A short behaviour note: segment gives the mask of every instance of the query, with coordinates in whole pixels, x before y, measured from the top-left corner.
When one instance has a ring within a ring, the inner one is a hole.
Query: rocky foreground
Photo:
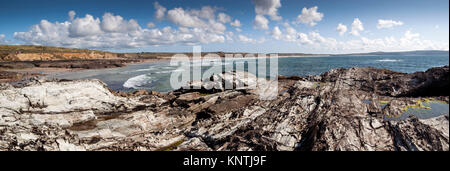
[[[319,151],[326,150],[375,151],[410,151],[449,151],[449,121],[448,114],[422,119],[413,116],[403,120],[387,120],[386,117],[399,117],[409,108],[426,108],[419,102],[432,100],[448,104],[449,66],[411,74],[399,73],[382,69],[366,68],[334,69],[319,76],[301,77],[279,77],[278,89],[272,89],[268,86],[256,89],[245,89],[246,84],[256,82],[255,77],[248,74],[248,82],[243,81],[241,72],[230,72],[212,76],[223,78],[235,85],[236,90],[222,90],[223,82],[203,83],[195,82],[191,84],[204,88],[199,90],[179,90],[165,94],[154,92],[141,91],[131,94],[110,91],[105,84],[97,80],[65,81],[45,81],[34,80],[20,84],[0,84],[0,150],[191,150],[220,150]],[[276,100],[260,100],[259,94],[277,90]],[[212,84],[216,85],[214,90],[206,90]]]

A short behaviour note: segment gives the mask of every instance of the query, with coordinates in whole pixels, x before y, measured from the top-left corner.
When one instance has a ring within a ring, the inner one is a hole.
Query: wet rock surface
[[[0,150],[138,150],[155,150],[159,151],[180,150],[196,150],[207,151],[211,150],[268,151],[322,151],[326,150],[365,151],[449,151],[449,129],[448,112],[436,117],[422,119],[412,116],[404,120],[385,120],[385,116],[394,117],[402,115],[404,111],[422,101],[432,99],[440,103],[448,103],[448,91],[440,91],[444,85],[448,85],[448,66],[430,69],[426,72],[407,74],[372,68],[335,69],[319,76],[301,77],[279,77],[278,88],[273,90],[267,86],[251,86],[260,82],[252,75],[235,72],[224,73],[214,76],[224,78],[222,82],[191,83],[204,88],[190,90],[182,89],[165,94],[154,92],[139,91],[131,94],[110,91],[103,83],[97,80],[67,81],[52,81],[36,80],[20,85],[0,84]],[[270,100],[260,99],[261,92],[276,91],[277,98]],[[227,80],[234,86],[233,91],[223,88]],[[209,84],[217,85],[218,89],[206,89]]]
[[[5,71],[0,70],[0,82],[7,82],[22,81],[20,80],[32,77],[42,76],[42,74],[32,73],[21,73]]]

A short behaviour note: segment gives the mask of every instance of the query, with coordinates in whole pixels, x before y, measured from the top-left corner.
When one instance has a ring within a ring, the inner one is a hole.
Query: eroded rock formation
[[[424,118],[410,117],[404,120],[385,120],[386,116],[399,116],[410,106],[431,98],[448,105],[448,91],[439,92],[448,82],[448,66],[430,69],[426,72],[410,74],[398,73],[386,70],[369,68],[334,69],[319,76],[301,77],[279,77],[278,89],[271,89],[271,86],[256,86],[257,90],[244,88],[257,82],[256,77],[238,72],[231,72],[212,76],[224,78],[223,82],[207,83],[195,82],[191,84],[204,88],[196,90],[182,89],[165,94],[141,91],[131,94],[112,92],[99,80],[69,81],[33,81],[20,86],[7,84],[0,84],[0,150],[271,150],[306,151],[337,150],[436,150],[449,151],[449,129],[448,112],[436,117]],[[278,96],[273,100],[260,100],[261,92],[274,92]],[[233,84],[234,90],[223,89],[227,81]],[[219,88],[215,89],[206,88],[213,85]],[[242,75],[246,75],[247,80],[243,80]]]
[[[50,60],[69,60],[90,59],[116,59],[118,58],[118,54],[106,52],[92,52],[82,53],[76,52],[70,53],[55,52],[51,53],[12,53],[5,55],[7,56],[2,57],[1,61],[32,61],[37,60],[41,61]]]
[[[79,69],[98,69],[109,68],[122,67],[130,63],[134,63],[141,62],[141,60],[135,59],[91,59],[87,60],[65,60],[43,61],[27,61],[5,62],[0,62],[0,69],[21,69],[42,68],[56,68]]]

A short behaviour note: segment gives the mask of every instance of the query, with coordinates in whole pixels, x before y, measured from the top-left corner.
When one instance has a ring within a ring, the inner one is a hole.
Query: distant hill
[[[10,53],[87,53],[94,52],[99,53],[102,52],[97,50],[79,49],[68,48],[58,47],[44,46],[24,45],[0,45],[0,53],[5,53],[3,54]]]
[[[42,60],[46,61],[61,60],[95,59],[115,59],[119,58],[124,59],[146,59],[169,58],[180,52],[153,52],[131,53],[116,53],[104,51],[84,49],[80,49],[57,47],[44,46],[24,45],[0,45],[0,62],[17,61],[29,61]],[[448,55],[450,51],[426,50],[420,51],[390,52],[352,53],[354,54],[317,54],[295,53],[278,53],[278,57],[296,57],[307,56],[311,57],[318,56],[384,56],[382,55],[391,56],[416,56],[439,55]],[[244,56],[249,53],[244,52],[202,52],[201,56],[211,53],[216,54],[223,57],[227,54],[240,54]],[[192,52],[186,52],[182,54],[189,56],[192,56]]]
[[[420,50],[418,51],[413,51],[395,52],[379,52],[363,53],[359,53],[347,54],[331,55],[334,56],[375,56],[417,56],[436,55],[449,55],[449,51],[433,50]]]
[[[30,61],[43,60],[47,61],[60,60],[68,60],[91,59],[107,59],[118,58],[118,54],[107,52],[95,50],[83,49],[76,49],[57,47],[44,46],[22,45],[0,45],[0,62],[17,61]]]

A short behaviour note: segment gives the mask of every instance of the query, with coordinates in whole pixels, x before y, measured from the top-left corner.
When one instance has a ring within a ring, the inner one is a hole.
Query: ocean
[[[278,75],[291,76],[297,76],[318,75],[335,68],[368,67],[383,68],[399,72],[410,73],[421,71],[425,71],[433,67],[449,65],[449,56],[448,55],[412,56],[342,56],[320,57],[292,57],[278,58]],[[120,68],[93,70],[85,70],[74,72],[70,72],[58,73],[49,77],[74,80],[79,79],[98,79],[106,83],[108,87],[114,90],[131,91],[138,89],[143,89],[161,92],[167,92],[173,90],[170,83],[170,78],[172,73],[181,72],[189,72],[179,66],[171,66],[169,61],[159,61],[161,62],[133,64]],[[231,60],[214,60],[205,65],[200,61],[194,61],[190,63],[194,66],[197,65],[202,65],[202,71],[204,72],[209,69],[219,66],[224,69],[226,65],[230,66],[234,66],[238,64],[246,64],[243,70],[247,71],[249,63],[256,63],[255,59],[235,59]]]

